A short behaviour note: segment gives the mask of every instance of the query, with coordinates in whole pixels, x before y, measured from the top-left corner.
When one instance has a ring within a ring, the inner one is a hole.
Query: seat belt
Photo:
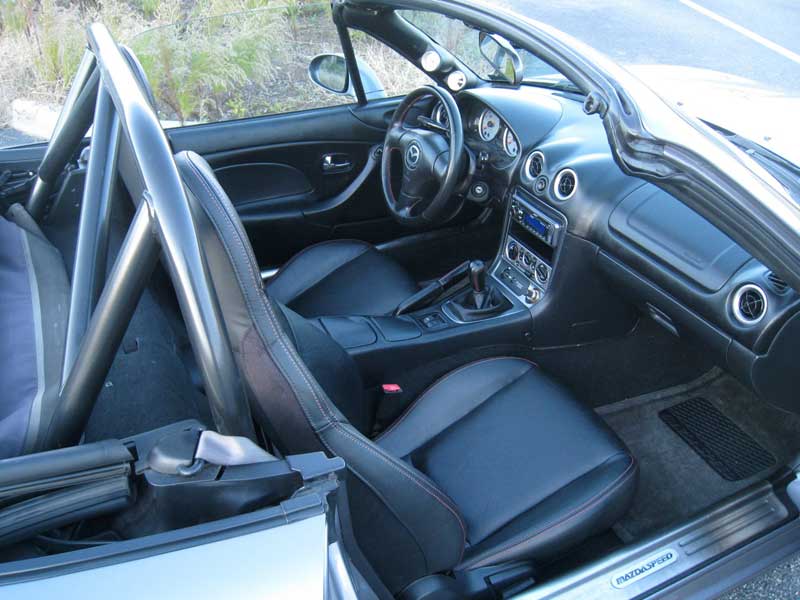
[[[200,433],[194,457],[195,461],[200,460],[219,466],[231,466],[253,464],[274,461],[278,459],[248,438],[240,436],[226,436],[213,431],[204,430]]]

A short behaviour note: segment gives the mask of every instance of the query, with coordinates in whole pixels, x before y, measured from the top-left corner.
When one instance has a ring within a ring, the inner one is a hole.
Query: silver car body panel
[[[323,598],[325,594],[327,571],[327,527],[325,513],[277,527],[206,543],[143,558],[0,587],[0,595],[7,600],[29,600],[33,598],[58,598],[62,600],[89,600],[93,599],[138,600],[142,598],[190,598],[194,600],[229,598],[240,600]]]

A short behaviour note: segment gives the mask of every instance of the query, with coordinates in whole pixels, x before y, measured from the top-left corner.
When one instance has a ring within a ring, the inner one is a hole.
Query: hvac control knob
[[[547,283],[550,273],[548,267],[542,263],[539,263],[536,267],[535,274],[538,281],[543,284]]]
[[[512,261],[516,261],[519,255],[519,249],[515,242],[509,242],[507,248],[507,252],[508,258],[512,260]]]

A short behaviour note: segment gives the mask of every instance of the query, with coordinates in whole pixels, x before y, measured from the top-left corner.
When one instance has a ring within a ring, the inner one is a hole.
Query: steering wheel
[[[465,163],[462,123],[459,109],[452,95],[442,88],[426,85],[409,93],[398,107],[391,120],[384,142],[381,163],[381,180],[387,207],[394,218],[405,225],[426,226],[444,223],[455,215],[463,203],[463,197],[455,194]],[[449,136],[445,135],[444,127],[420,127],[406,122],[410,110],[421,98],[435,96],[447,112]],[[392,183],[395,175],[392,171],[398,164],[402,170],[402,178],[396,196]]]

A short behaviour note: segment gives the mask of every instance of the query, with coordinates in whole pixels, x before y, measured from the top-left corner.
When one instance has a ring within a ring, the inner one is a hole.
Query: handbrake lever
[[[459,283],[466,278],[470,271],[470,261],[465,261],[438,279],[428,284],[421,290],[403,301],[397,308],[394,313],[395,316],[399,316],[425,306],[442,293]]]

